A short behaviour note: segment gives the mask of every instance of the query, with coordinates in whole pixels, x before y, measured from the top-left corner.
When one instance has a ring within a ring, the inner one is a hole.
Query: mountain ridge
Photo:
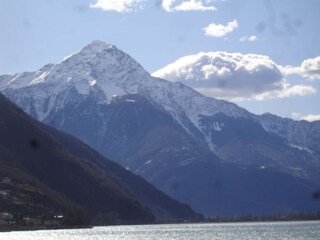
[[[112,159],[135,173],[140,175],[174,197],[189,203],[193,201],[186,194],[182,195],[175,190],[178,181],[180,186],[189,182],[182,169],[188,169],[191,165],[203,170],[202,164],[207,164],[209,169],[212,163],[230,174],[242,174],[242,169],[250,167],[252,179],[259,168],[273,169],[291,177],[309,181],[313,183],[320,183],[320,160],[316,143],[320,141],[320,135],[302,129],[310,128],[311,124],[307,123],[296,134],[294,138],[289,136],[290,128],[278,116],[273,119],[255,115],[233,103],[204,96],[181,83],[174,83],[150,76],[135,60],[112,45],[99,42],[94,42],[56,65],[50,65],[46,68],[56,69],[48,74],[43,72],[39,73],[43,80],[33,79],[28,75],[15,75],[9,84],[8,76],[0,77],[0,91],[34,117],[48,124],[78,137],[107,157]],[[279,147],[271,142],[275,134],[281,143]],[[16,88],[14,82],[28,83],[26,87]],[[258,128],[261,135],[251,135],[250,130]],[[210,186],[212,179],[204,178],[202,184]],[[206,202],[207,208],[216,209],[213,202]],[[185,186],[184,190],[192,197],[192,189]],[[232,167],[230,171],[221,166],[225,163]],[[303,133],[309,141],[303,141],[299,135]],[[190,178],[198,178],[188,170]],[[288,129],[283,135],[278,129]],[[249,194],[253,194],[250,189],[243,189]],[[91,49],[97,49],[97,53],[93,53]],[[249,161],[240,156],[248,156]],[[55,81],[64,83],[55,85]],[[175,177],[175,171],[181,175]],[[319,123],[314,123],[316,130]],[[273,172],[265,178],[272,177]],[[292,125],[300,123],[292,121]],[[202,207],[202,213],[207,214]],[[275,127],[271,124],[278,122]],[[209,215],[215,214],[211,211]]]
[[[23,213],[32,215],[39,214],[52,214],[62,212],[66,212],[69,207],[80,206],[88,208],[98,224],[113,223],[149,223],[154,222],[155,216],[159,219],[186,220],[202,219],[202,216],[193,212],[189,206],[180,203],[172,199],[153,187],[140,177],[125,170],[117,164],[105,159],[88,146],[73,137],[34,120],[0,94],[0,130],[1,134],[0,143],[0,172],[0,176],[12,178],[13,185],[0,186],[2,190],[10,192],[10,198],[1,199],[0,211],[9,211],[15,214]],[[27,198],[24,204],[16,206],[16,198]],[[25,187],[20,189],[20,185]],[[35,189],[30,191],[27,189]]]

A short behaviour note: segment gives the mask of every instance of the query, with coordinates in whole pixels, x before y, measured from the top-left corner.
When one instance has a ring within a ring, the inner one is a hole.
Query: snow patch
[[[63,63],[65,61],[69,59],[73,56],[79,53],[79,51],[76,52],[65,57],[61,60],[60,61],[59,63]]]
[[[143,164],[146,165],[147,165],[151,163],[153,161],[151,160],[147,161]]]
[[[297,145],[290,143],[287,145],[293,148],[297,149],[301,151],[306,151],[311,154],[314,152],[309,149],[305,147]]]
[[[222,131],[223,127],[224,127],[224,123],[214,122],[211,124],[212,129],[215,131]]]
[[[91,87],[97,84],[97,81],[96,80],[92,80],[90,81],[89,82],[89,83]]]
[[[12,79],[7,83],[7,88],[16,89],[17,89],[28,86],[29,83],[34,79],[36,74],[33,72],[24,72],[26,73],[21,73],[14,75]]]
[[[41,83],[45,81],[46,77],[46,76],[50,74],[50,71],[46,71],[46,72],[39,73],[41,74],[38,76],[33,80],[29,83],[29,86]]]

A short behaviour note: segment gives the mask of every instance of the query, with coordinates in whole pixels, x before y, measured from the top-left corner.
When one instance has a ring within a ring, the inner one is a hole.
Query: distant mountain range
[[[49,64],[37,71],[11,75],[0,76],[0,91],[33,117],[51,126],[76,136],[108,158],[117,162],[134,173],[138,174],[172,197],[189,204],[194,209],[207,216],[228,216],[248,214],[256,215],[319,210],[319,204],[312,199],[312,194],[320,188],[320,122],[295,121],[268,114],[257,116],[232,103],[207,97],[180,83],[175,83],[153,77],[142,68],[136,61],[113,45],[95,41],[76,53],[64,59],[59,64]]]
[[[64,214],[73,207],[81,207],[87,210],[92,216],[95,224],[118,223],[150,223],[158,219],[183,220],[200,220],[202,216],[193,212],[191,208],[172,199],[156,189],[140,177],[135,175],[124,169],[119,165],[104,158],[85,144],[73,137],[43,124],[33,119],[0,94],[0,180],[9,178],[9,183],[0,183],[0,212],[8,212],[12,214],[20,214],[35,217],[53,214]]]

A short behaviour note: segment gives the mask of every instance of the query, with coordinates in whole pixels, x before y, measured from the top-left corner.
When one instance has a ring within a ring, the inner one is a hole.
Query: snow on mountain
[[[147,99],[158,108],[169,114],[190,134],[194,136],[198,130],[213,151],[214,147],[211,141],[211,137],[201,125],[199,120],[204,116],[211,116],[217,113],[221,113],[234,118],[249,118],[259,122],[267,131],[280,132],[286,123],[280,120],[276,128],[271,126],[270,122],[276,122],[273,117],[269,122],[266,116],[257,117],[235,104],[225,101],[203,96],[203,95],[181,83],[175,83],[153,77],[138,63],[131,57],[114,46],[100,41],[94,41],[78,52],[67,57],[57,64],[48,64],[35,72],[26,72],[18,74],[0,76],[0,90],[31,115],[42,121],[62,108],[72,102],[82,101],[89,96],[93,96],[101,104],[108,104],[116,97],[132,94],[139,94]],[[279,134],[298,146],[300,137],[288,130],[286,134]],[[303,132],[303,128],[299,127],[299,132]],[[301,145],[308,147],[307,143]],[[307,139],[302,141],[306,143]]]
[[[174,83],[153,77],[143,69],[143,67],[128,55],[118,49],[113,45],[98,41],[94,41],[82,50],[67,57],[57,64],[49,64],[35,72],[27,72],[13,75],[0,77],[0,91],[4,92],[9,98],[20,105],[23,109],[42,121],[51,114],[67,104],[67,101],[74,100],[67,97],[65,92],[72,89],[83,97],[94,94],[98,94],[99,102],[107,104],[115,97],[130,94],[139,94],[145,97],[154,104],[166,111],[190,133],[190,124],[193,125],[201,131],[199,124],[199,117],[202,115],[212,115],[218,112],[222,112],[229,116],[236,117],[249,117],[250,115],[247,111],[229,102],[217,100],[212,98],[205,97],[194,90],[180,83]]]
[[[56,64],[49,64],[34,72],[0,76],[0,91],[32,116],[52,126],[74,135],[81,139],[104,155],[122,164],[130,170],[143,176],[162,190],[183,201],[188,202],[200,210],[211,209],[211,214],[216,213],[219,208],[211,208],[217,201],[216,197],[221,196],[221,203],[231,200],[229,193],[236,193],[233,201],[224,209],[223,214],[234,206],[238,206],[237,212],[242,214],[243,206],[238,205],[239,199],[248,194],[254,198],[260,195],[250,189],[251,184],[261,172],[261,166],[267,175],[260,180],[258,190],[264,189],[265,183],[270,182],[273,190],[273,178],[284,174],[320,183],[319,174],[319,125],[315,123],[288,121],[272,115],[257,116],[230,102],[207,97],[179,82],[171,82],[153,77],[138,63],[127,54],[118,49],[113,45],[95,41],[79,51],[65,58]],[[222,180],[234,188],[224,195],[216,194]],[[276,194],[286,191],[287,185],[283,185]],[[194,194],[195,189],[199,190],[198,194]],[[261,203],[259,198],[255,203]],[[234,180],[235,175],[240,179]],[[291,189],[296,190],[295,184]],[[244,185],[245,191],[240,190]],[[250,173],[248,179],[248,166]]]
[[[320,147],[319,143],[320,139],[320,121],[308,122],[303,120],[301,121],[297,121],[287,118],[282,118],[275,115],[268,113],[257,116],[257,119],[262,126],[268,131],[279,135],[284,138],[288,141],[289,145],[295,148],[299,147],[300,149],[304,149],[310,152],[315,152],[320,153]]]

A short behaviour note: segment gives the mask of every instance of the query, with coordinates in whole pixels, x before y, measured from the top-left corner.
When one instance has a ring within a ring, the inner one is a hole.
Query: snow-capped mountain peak
[[[145,79],[149,74],[136,61],[113,45],[98,41],[94,41],[78,52],[71,55],[65,58],[59,63],[54,65],[50,64],[45,66],[38,71],[34,72],[17,74],[7,81],[3,80],[0,84],[0,90],[9,89],[25,88],[40,84],[50,85],[51,88],[54,87],[56,92],[61,91],[70,85],[75,86],[78,92],[85,95],[90,93],[93,88],[100,87],[107,97],[126,93],[137,93],[137,86],[134,86],[138,79]],[[121,92],[119,88],[123,88]]]
[[[81,94],[86,94],[91,91],[89,90],[96,85],[102,88],[106,95],[113,95],[118,93],[116,92],[113,94],[109,91],[112,87],[121,85],[122,81],[130,79],[132,81],[139,77],[143,77],[148,74],[136,61],[113,45],[98,41],[93,41],[93,42],[78,52],[65,59],[54,67],[54,72],[56,76],[58,72],[69,73],[65,76],[61,78],[68,82],[77,81],[77,85],[81,84],[88,83],[86,88],[83,87],[78,89]],[[105,87],[108,86],[108,89]]]
[[[199,123],[201,116],[210,116],[220,112],[232,117],[248,117],[250,114],[246,111],[233,104],[204,96],[192,89],[180,83],[174,83],[153,77],[143,69],[143,67],[127,54],[118,49],[114,45],[105,43],[100,41],[94,41],[79,51],[65,58],[57,64],[49,64],[35,72],[18,74],[8,77],[4,76],[0,77],[0,91],[2,91],[11,99],[32,115],[42,121],[61,109],[70,103],[75,104],[76,101],[81,101],[88,97],[93,97],[98,103],[109,104],[115,96],[122,96],[130,94],[138,94],[145,98],[158,108],[172,116],[186,131],[190,133],[198,129],[204,134]]]
[[[106,43],[98,40],[94,40],[88,45],[84,47],[81,51],[84,52],[88,53],[92,53],[94,54],[102,51],[109,48],[117,48],[112,44]]]
[[[75,57],[79,57],[79,55],[81,56],[82,60],[89,60],[94,57],[99,53],[107,49],[111,48],[115,48],[115,46],[111,44],[106,43],[101,41],[95,40],[81,50],[62,59],[60,62],[61,63],[68,61],[73,58]]]

